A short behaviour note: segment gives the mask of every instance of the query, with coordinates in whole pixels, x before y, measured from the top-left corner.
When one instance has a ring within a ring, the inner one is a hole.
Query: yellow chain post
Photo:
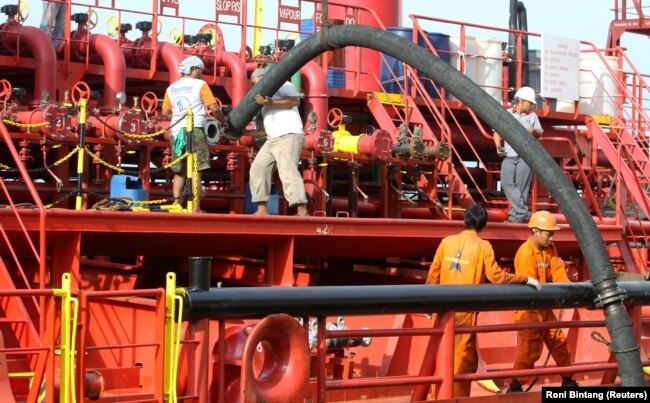
[[[186,170],[187,178],[190,182],[192,194],[187,203],[187,212],[192,212],[196,201],[196,195],[195,186],[196,188],[194,173],[194,167],[196,156],[194,152],[193,139],[194,139],[193,132],[193,111],[189,106],[186,110],[186,123],[187,121],[186,130],[186,141],[188,156]]]
[[[62,277],[62,289],[54,289],[54,297],[61,297],[61,319],[60,342],[60,378],[59,401],[64,402],[75,401],[74,388],[74,361],[75,353],[73,343],[76,325],[72,315],[71,304],[76,299],[71,296],[71,274],[65,273]]]
[[[171,272],[167,274],[165,298],[166,311],[165,316],[164,361],[163,369],[164,371],[164,402],[170,402],[175,400],[174,389],[175,378],[174,374],[175,352],[176,350],[174,341],[175,337],[174,328],[176,287],[176,274]]]
[[[80,98],[79,125],[79,149],[77,169],[77,187],[76,210],[81,210],[83,198],[82,199],[83,181],[84,159],[85,137],[85,129],[87,106],[87,100],[84,98]]]

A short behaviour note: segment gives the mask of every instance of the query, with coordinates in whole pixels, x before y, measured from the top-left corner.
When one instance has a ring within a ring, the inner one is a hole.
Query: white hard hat
[[[532,103],[534,105],[536,105],[536,95],[534,90],[530,87],[522,87],[515,93],[514,97],[516,101],[518,99],[528,101]]]
[[[184,69],[187,75],[190,72],[192,67],[197,67],[201,69],[202,69],[206,68],[202,60],[198,57],[194,55],[186,58],[181,62],[181,65],[186,69]]]

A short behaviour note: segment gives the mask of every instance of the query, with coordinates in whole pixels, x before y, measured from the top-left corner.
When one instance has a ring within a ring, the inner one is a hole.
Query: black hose
[[[594,221],[574,187],[564,173],[536,139],[508,112],[494,99],[465,76],[423,48],[407,40],[389,32],[366,26],[352,25],[341,25],[328,27],[326,37],[320,32],[310,37],[288,52],[257,84],[254,91],[249,92],[229,116],[234,131],[242,130],[261,108],[254,101],[254,92],[270,97],[304,64],[333,47],[358,46],[373,49],[389,55],[410,65],[445,89],[473,110],[479,117],[500,134],[530,166],[560,206],[577,239],[590,272],[591,281],[598,292],[598,304],[604,308],[605,320],[610,334],[623,386],[645,386],[638,344],[635,338],[630,318],[623,304],[624,294],[619,288],[602,238]]]

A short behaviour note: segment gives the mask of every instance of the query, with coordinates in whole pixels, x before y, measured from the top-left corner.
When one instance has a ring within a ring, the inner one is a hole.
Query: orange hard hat
[[[538,228],[542,230],[551,231],[556,231],[560,229],[557,224],[555,219],[550,212],[542,210],[534,213],[531,217],[528,224],[528,228]]]

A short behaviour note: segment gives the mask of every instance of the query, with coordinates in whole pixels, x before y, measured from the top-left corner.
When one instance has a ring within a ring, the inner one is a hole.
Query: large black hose
[[[286,54],[274,68],[270,70],[256,86],[230,114],[231,127],[236,131],[244,128],[261,107],[254,102],[254,92],[270,97],[285,82],[306,63],[325,51],[350,45],[368,48],[387,54],[412,66],[427,77],[439,84],[469,107],[484,121],[504,138],[530,166],[557,201],[575,234],[589,269],[592,282],[598,293],[598,304],[604,308],[606,324],[612,339],[612,349],[615,354],[623,386],[644,386],[645,382],[639,352],[639,345],[634,336],[631,320],[623,304],[624,293],[619,288],[602,238],[592,218],[576,190],[560,168],[533,136],[495,100],[465,76],[429,52],[405,39],[386,31],[366,26],[352,25],[324,26],[322,31],[308,38]]]

